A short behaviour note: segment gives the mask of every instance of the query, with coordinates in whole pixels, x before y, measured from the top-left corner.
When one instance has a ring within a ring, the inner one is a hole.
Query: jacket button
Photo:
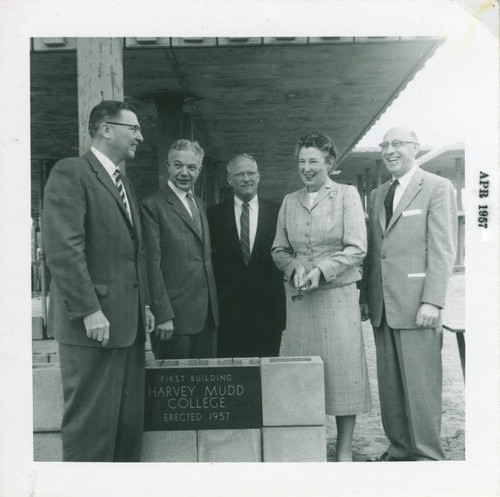
[[[386,255],[382,255],[381,258],[385,260],[386,259]]]
[[[133,286],[133,288],[138,288],[138,284],[136,283],[134,283]]]

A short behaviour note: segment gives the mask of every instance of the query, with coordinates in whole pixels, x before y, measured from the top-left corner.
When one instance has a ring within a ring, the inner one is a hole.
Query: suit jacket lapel
[[[236,255],[243,263],[243,256],[241,251],[241,247],[237,229],[234,207],[234,199],[233,199],[225,204],[224,211],[223,228],[227,231],[227,235],[233,248]]]
[[[320,188],[311,208],[311,210],[315,208],[321,201],[328,197],[333,198],[337,194],[338,186],[328,177],[324,185]]]
[[[197,236],[201,241],[201,237],[194,221],[184,205],[167,183],[164,188],[164,191],[167,202],[172,205],[173,210],[186,224]],[[200,215],[202,220],[202,226],[206,234],[208,229],[206,225],[206,221],[197,201],[196,203],[200,211]],[[195,199],[196,202],[196,196]]]
[[[130,181],[127,177],[122,177],[123,182],[126,192],[131,213],[133,227],[138,234],[139,238],[141,237],[140,226],[140,215],[137,206],[137,201]],[[127,214],[127,219],[129,219],[128,216]]]
[[[386,216],[385,211],[384,200],[390,187],[390,182],[387,182],[380,187],[378,196],[375,202],[379,202],[378,203],[377,209],[374,205],[374,212],[378,212],[378,218],[382,232],[386,232]]]
[[[303,188],[299,193],[298,198],[299,203],[306,209],[309,211],[310,209],[309,197],[308,193],[307,188]]]
[[[90,150],[83,156],[88,160],[98,179],[116,200],[118,205],[124,216],[129,227],[129,228],[133,228],[131,221],[122,199],[115,184],[108,173],[94,154]],[[127,181],[123,181],[127,193],[127,197],[130,198],[130,188],[127,189],[126,185]],[[132,202],[128,203],[132,205]]]
[[[307,210],[311,210],[315,208],[319,203],[327,197],[331,195],[336,195],[338,189],[336,184],[328,177],[324,185],[322,185],[318,192],[314,200],[312,205],[310,205],[309,198],[309,194],[307,188],[302,189],[299,194],[298,200]]]
[[[252,260],[253,256],[258,250],[262,242],[263,233],[265,232],[266,214],[266,207],[265,202],[259,199],[259,208],[256,234],[252,251],[250,261]]]
[[[421,190],[423,181],[423,176],[420,169],[417,169],[414,174],[407,187],[395,210],[387,228],[390,229],[391,227],[397,220],[419,192]]]

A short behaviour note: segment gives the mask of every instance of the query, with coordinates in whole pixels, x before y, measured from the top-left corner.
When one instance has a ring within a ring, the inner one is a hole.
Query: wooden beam
[[[124,96],[123,83],[122,38],[77,38],[78,103],[79,125],[79,144],[80,154],[84,153],[90,146],[90,137],[88,133],[88,119],[91,109],[103,100],[114,100],[123,101]]]

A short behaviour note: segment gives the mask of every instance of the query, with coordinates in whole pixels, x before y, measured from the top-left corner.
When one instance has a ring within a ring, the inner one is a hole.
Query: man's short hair
[[[229,173],[231,167],[239,162],[244,159],[248,159],[252,161],[255,165],[258,168],[257,163],[255,159],[251,155],[244,153],[235,156],[229,160],[226,167],[227,173]]]
[[[136,114],[137,113],[133,105],[125,102],[110,100],[103,100],[90,111],[88,127],[90,136],[93,138],[97,135],[100,125],[108,120],[115,119],[121,111],[128,110]]]
[[[200,164],[204,157],[204,151],[197,141],[191,141],[187,139],[179,139],[174,141],[170,148],[168,152],[168,160],[170,161],[171,154],[176,151],[190,150],[200,157]]]

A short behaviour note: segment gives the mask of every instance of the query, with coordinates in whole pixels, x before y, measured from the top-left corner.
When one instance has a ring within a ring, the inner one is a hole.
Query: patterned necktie
[[[384,204],[386,213],[386,227],[387,227],[392,217],[393,213],[393,205],[395,190],[398,185],[399,185],[399,182],[396,178],[391,185],[384,200]]]
[[[199,235],[202,236],[203,233],[200,213],[193,196],[191,192],[186,193],[186,199],[188,202],[191,211],[192,217],[195,223],[198,230]]]
[[[242,251],[245,264],[248,265],[250,258],[251,253],[250,249],[249,230],[249,203],[242,203],[242,210],[240,218],[240,243]]]
[[[117,186],[119,193],[128,214],[130,221],[131,219],[131,215],[130,210],[127,199],[124,186],[121,177],[121,175],[118,169],[116,169],[113,174],[116,186]]]

